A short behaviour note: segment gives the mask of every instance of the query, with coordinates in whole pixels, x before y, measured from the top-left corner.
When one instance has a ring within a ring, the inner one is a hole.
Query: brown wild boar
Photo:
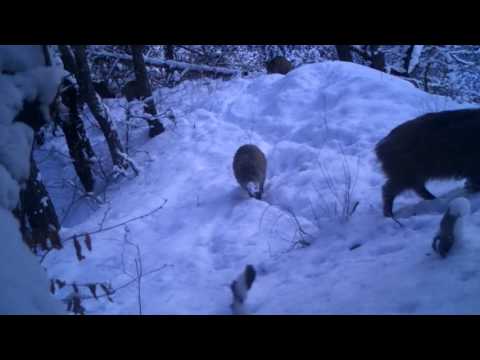
[[[385,173],[387,180],[383,188],[383,212],[386,217],[393,217],[393,205],[395,197],[407,189],[411,189],[424,199],[428,200],[435,199],[434,195],[429,192],[425,186],[426,182],[431,179],[459,179],[466,178],[466,188],[471,192],[480,191],[480,168],[479,164],[480,154],[480,109],[467,109],[426,114],[403,124],[394,129],[376,145],[375,151]]]
[[[265,155],[256,145],[248,144],[240,147],[234,156],[233,167],[235,177],[240,186],[247,191],[250,196],[255,198],[261,200],[263,194],[265,178],[266,178],[267,161]]]
[[[280,56],[276,56],[276,57],[265,63],[267,71],[268,74],[281,74],[285,75],[289,73],[293,68],[293,65],[284,57]]]

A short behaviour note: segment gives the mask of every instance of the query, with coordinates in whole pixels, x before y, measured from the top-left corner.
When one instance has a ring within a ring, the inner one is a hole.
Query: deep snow
[[[43,66],[41,46],[12,46],[2,45],[0,49],[0,239],[1,243],[0,260],[0,281],[1,287],[0,314],[60,314],[65,312],[61,303],[50,295],[47,276],[35,257],[22,240],[17,219],[13,217],[12,210],[18,205],[20,186],[30,173],[30,157],[34,135],[32,129],[27,125],[15,119],[26,102],[38,100],[39,109],[48,120],[48,104],[52,103],[64,69],[53,67],[47,68]]]
[[[135,130],[130,139],[131,155],[141,170],[139,177],[120,180],[107,188],[105,204],[99,206],[88,200],[80,200],[72,207],[68,206],[73,194],[66,180],[74,177],[63,140],[58,138],[37,153],[37,159],[65,226],[62,233],[64,237],[97,229],[105,216],[105,226],[113,225],[146,213],[168,200],[165,208],[148,217],[129,224],[127,233],[122,227],[92,236],[94,250],[79,264],[70,243],[63,251],[51,253],[45,261],[50,276],[73,282],[111,281],[116,288],[131,279],[123,272],[134,273],[135,248],[125,243],[125,236],[140,248],[144,272],[167,266],[143,278],[141,291],[143,314],[229,314],[232,298],[229,285],[249,263],[257,268],[257,278],[249,294],[246,311],[252,314],[397,314],[476,313],[480,311],[479,244],[475,238],[480,219],[474,212],[466,221],[465,238],[453,248],[448,258],[442,259],[430,249],[447,201],[441,199],[423,209],[423,202],[413,194],[405,193],[396,200],[396,210],[404,209],[403,227],[383,217],[381,210],[381,188],[384,178],[373,152],[374,145],[394,127],[426,112],[466,107],[444,98],[425,94],[406,81],[352,63],[324,62],[299,67],[287,75],[261,75],[229,81],[186,82],[174,89],[162,89],[155,94],[162,110],[171,107],[177,116],[176,125],[169,123],[169,131],[152,140],[147,139],[145,125]],[[233,177],[232,162],[236,148],[246,143],[255,143],[269,159],[264,201],[248,198]],[[117,291],[113,302],[88,300],[84,304],[89,314],[137,314],[139,310],[136,283]],[[432,193],[439,195],[460,187],[463,183],[450,181],[429,183]],[[124,132],[123,99],[106,102]],[[89,130],[100,158],[107,159],[107,152],[98,130],[91,126]],[[473,211],[478,208],[479,200],[471,197]],[[350,187],[350,197],[344,196]]]

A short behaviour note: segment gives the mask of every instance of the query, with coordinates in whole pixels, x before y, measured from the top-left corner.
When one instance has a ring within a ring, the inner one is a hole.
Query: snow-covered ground
[[[152,140],[147,139],[146,128],[134,131],[130,140],[131,156],[141,169],[140,176],[119,180],[107,189],[105,203],[99,206],[83,199],[70,208],[72,192],[65,179],[74,178],[72,167],[59,152],[67,152],[60,137],[37,152],[37,160],[64,224],[63,237],[97,229],[105,217],[105,228],[149,212],[168,200],[164,208],[150,216],[128,224],[128,231],[123,227],[92,235],[93,250],[81,264],[77,261],[71,241],[63,251],[51,253],[44,262],[51,277],[78,283],[110,281],[114,288],[127,283],[135,272],[136,249],[124,239],[139,246],[144,273],[162,268],[143,277],[141,287],[142,311],[149,314],[229,314],[232,297],[229,285],[249,263],[257,269],[257,278],[249,294],[247,312],[255,314],[460,314],[480,312],[480,244],[476,237],[480,219],[475,213],[466,220],[465,239],[455,245],[447,259],[442,259],[430,248],[447,201],[437,200],[437,207],[417,207],[417,216],[403,216],[402,227],[382,215],[381,190],[384,178],[373,152],[374,145],[394,127],[423,113],[463,107],[445,98],[429,95],[403,80],[352,63],[325,62],[301,66],[287,75],[260,75],[247,79],[186,83],[174,89],[163,89],[155,94],[162,109],[172,107],[177,117],[175,126],[169,122],[169,131]],[[256,143],[265,153],[269,162],[265,194],[263,201],[249,198],[236,182],[232,170],[232,159],[237,148],[246,143]],[[135,314],[139,313],[137,285],[134,283],[116,292],[113,304],[104,299],[84,301],[89,314]],[[408,207],[422,202],[415,194],[405,193],[397,198],[394,211],[409,211]],[[428,187],[438,196],[460,187],[462,182],[431,182]],[[124,98],[106,102],[122,129]],[[99,156],[106,159],[107,153],[98,131],[91,127],[90,132]],[[473,198],[472,209],[477,210],[480,202]]]

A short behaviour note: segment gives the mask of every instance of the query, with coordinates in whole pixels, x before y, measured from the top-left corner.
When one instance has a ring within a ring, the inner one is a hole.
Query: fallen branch
[[[217,67],[213,66],[192,64],[173,60],[163,60],[146,57],[144,59],[146,64],[152,66],[174,70],[182,71],[186,70],[190,71],[199,72],[207,74],[216,74],[230,76],[230,77],[238,74],[238,71],[221,67]],[[133,61],[132,56],[124,54],[118,54],[106,51],[95,51],[91,53],[98,56],[110,57],[124,61]]]

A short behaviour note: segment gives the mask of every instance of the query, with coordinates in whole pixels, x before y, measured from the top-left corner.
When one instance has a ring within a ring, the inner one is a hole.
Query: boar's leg
[[[468,177],[465,183],[465,188],[468,192],[472,192],[472,193],[480,191],[480,178],[478,177]]]
[[[406,186],[391,180],[388,180],[384,185],[382,189],[383,193],[383,212],[385,217],[393,217],[393,203],[396,196],[406,189]]]
[[[436,197],[427,190],[424,183],[419,183],[414,187],[414,191],[421,197],[426,200],[432,200],[436,198]]]

